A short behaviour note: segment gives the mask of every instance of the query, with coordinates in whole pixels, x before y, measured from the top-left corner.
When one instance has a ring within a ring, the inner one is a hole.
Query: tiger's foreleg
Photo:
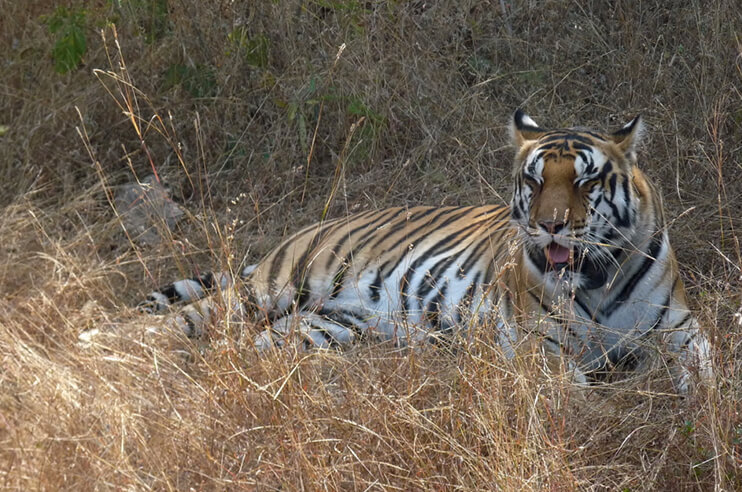
[[[673,329],[669,329],[663,334],[668,348],[677,357],[676,365],[673,369],[673,377],[676,388],[681,393],[689,393],[695,379],[702,384],[709,384],[713,377],[713,372],[711,352],[711,347],[708,339],[700,329],[698,322],[695,318],[689,317],[684,326]]]
[[[302,349],[327,349],[352,344],[357,338],[356,332],[351,328],[316,313],[300,311],[300,312],[288,314],[273,321],[270,327],[261,332],[255,339],[255,346],[258,351],[264,351],[274,347],[280,347],[292,342],[299,342]]]

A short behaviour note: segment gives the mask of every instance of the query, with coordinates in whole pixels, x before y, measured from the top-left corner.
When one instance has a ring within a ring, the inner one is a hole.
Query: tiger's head
[[[641,137],[643,126],[640,117],[636,117],[616,132],[608,134],[577,128],[550,130],[543,129],[521,110],[516,110],[512,121],[511,133],[516,152],[514,170],[514,191],[511,206],[512,221],[518,225],[528,266],[537,273],[569,281],[575,287],[593,289],[604,285],[613,271],[618,267],[621,255],[634,236],[641,210],[640,196],[648,190],[638,189],[635,178],[637,173],[635,149]]]

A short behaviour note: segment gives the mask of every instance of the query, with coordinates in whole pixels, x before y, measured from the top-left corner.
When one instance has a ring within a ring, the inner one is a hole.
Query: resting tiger
[[[402,344],[439,337],[478,324],[491,327],[505,355],[512,356],[524,334],[537,334],[546,352],[567,358],[578,381],[663,345],[676,357],[675,382],[679,391],[687,391],[694,371],[707,378],[710,374],[709,344],[687,306],[684,289],[666,229],[660,194],[638,165],[635,151],[644,129],[639,116],[610,135],[583,129],[544,130],[519,109],[513,116],[511,134],[515,150],[512,206],[388,208],[322,222],[295,233],[241,275],[245,293],[238,308],[268,319],[271,326],[256,337],[256,347],[263,349],[298,339],[307,346],[323,348],[347,344],[370,334]],[[151,293],[144,305],[148,311],[164,311],[174,303],[191,303],[180,318],[191,335],[199,334],[214,305],[209,293],[233,285],[228,274],[210,273],[196,278],[177,281]]]

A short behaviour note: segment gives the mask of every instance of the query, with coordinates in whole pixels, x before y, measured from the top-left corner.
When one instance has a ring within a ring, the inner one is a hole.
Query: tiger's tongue
[[[553,265],[569,262],[570,250],[560,245],[553,241],[546,249],[546,255],[549,262]]]

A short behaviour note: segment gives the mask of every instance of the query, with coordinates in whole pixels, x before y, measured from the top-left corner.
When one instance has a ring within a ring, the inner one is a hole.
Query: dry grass
[[[0,350],[0,486],[12,489],[282,489],[721,490],[742,489],[742,366],[740,251],[738,230],[742,227],[742,17],[736,1],[565,2],[285,0],[253,2],[171,2],[165,14],[158,0],[99,2],[86,7],[87,52],[81,67],[66,74],[55,73],[50,55],[55,39],[40,16],[53,13],[55,1],[1,2],[0,45],[3,49],[0,102],[2,180]],[[237,269],[246,251],[253,260],[287,233],[317,220],[327,205],[330,216],[386,205],[504,202],[509,195],[510,154],[504,124],[518,105],[544,124],[616,127],[640,111],[652,128],[642,153],[646,169],[663,188],[671,231],[694,306],[715,343],[716,385],[683,399],[662,391],[663,383],[648,375],[583,392],[540,370],[539,360],[505,362],[482,335],[472,349],[450,354],[434,348],[413,352],[361,345],[347,354],[289,353],[259,359],[238,331],[255,329],[227,323],[216,327],[207,343],[196,344],[175,334],[154,336],[145,328],[163,325],[128,308],[158,283],[208,267]],[[156,246],[137,245],[126,238],[108,201],[116,186],[155,172],[172,185],[175,198],[192,213],[168,241]],[[77,335],[94,327],[106,333],[99,347],[81,348]],[[105,22],[116,22],[120,52],[111,29]]]

